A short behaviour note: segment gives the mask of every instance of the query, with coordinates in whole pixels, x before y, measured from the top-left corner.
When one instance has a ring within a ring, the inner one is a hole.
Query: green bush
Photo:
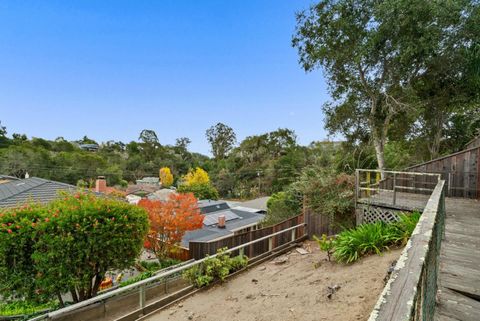
[[[335,241],[335,245],[334,256],[337,261],[341,262],[350,263],[356,261],[361,257],[370,254],[379,254],[393,245],[404,245],[412,233],[420,217],[420,213],[413,213],[408,215],[406,214],[400,215],[399,221],[394,223],[388,224],[379,221],[371,224],[364,224],[352,229],[346,230],[339,234]]]
[[[144,272],[135,276],[136,277],[129,278],[128,280],[122,281],[119,285],[119,287],[124,287],[131,284],[138,282],[151,277],[155,275],[155,271],[153,271],[149,270],[149,271]]]
[[[149,271],[157,271],[172,266],[173,266],[178,264],[182,262],[180,260],[172,259],[166,259],[158,262],[156,261],[143,261],[139,262],[140,266]]]
[[[334,237],[329,237],[325,234],[323,234],[321,239],[314,235],[313,238],[319,245],[320,249],[321,250],[327,253],[328,262],[329,261],[331,261],[331,258],[335,249],[335,241]]]
[[[216,279],[223,281],[230,273],[241,269],[248,265],[248,258],[245,256],[238,256],[234,258],[230,258],[230,253],[225,253],[226,248],[218,250],[217,256],[208,258],[202,263],[194,266],[183,273],[183,277],[191,282],[195,286],[199,288],[205,286],[206,286]]]
[[[405,245],[412,234],[422,214],[418,212],[414,212],[410,214],[401,214],[398,222],[393,223],[389,225],[387,233],[391,240],[391,241],[400,245]]]
[[[67,292],[71,293],[74,301],[80,301],[95,296],[107,271],[114,269],[124,269],[133,265],[142,248],[144,239],[148,230],[148,218],[146,212],[140,208],[121,201],[95,196],[89,193],[77,193],[73,194],[64,194],[57,200],[47,205],[34,204],[4,212],[0,217],[0,294],[5,298],[33,300],[37,302],[44,302],[48,299]]]
[[[211,200],[216,200],[220,197],[219,196],[217,189],[210,183],[197,183],[193,184],[189,184],[191,185],[184,184],[179,186],[177,190],[178,192],[183,193],[193,193],[196,198],[200,200],[210,199]]]
[[[336,241],[334,256],[337,261],[349,263],[357,260],[362,256],[375,253],[379,254],[384,250],[388,248],[388,243],[385,236],[386,224],[382,222],[377,222],[372,224],[363,224],[354,229],[346,230],[339,234]]]
[[[38,269],[32,257],[36,241],[36,226],[43,221],[47,214],[46,208],[37,204],[30,204],[17,208],[4,211],[0,216],[0,295],[5,299],[25,299],[33,301],[41,301],[44,299],[36,282],[32,282],[39,273]]]
[[[40,303],[29,301],[25,301],[16,301],[5,303],[0,304],[0,316],[7,316],[26,315],[30,316],[43,311],[56,309],[58,306],[58,302],[54,301],[50,301],[45,303]]]
[[[354,177],[343,173],[337,173],[330,169],[326,169],[318,164],[314,164],[304,168],[298,181],[292,184],[291,189],[298,195],[302,195],[305,201],[305,206],[314,213],[327,216],[331,218],[332,225],[345,227],[353,226],[355,218],[354,211],[354,189],[355,191]]]
[[[262,223],[267,226],[276,224],[285,220],[291,217],[301,214],[302,210],[300,200],[293,195],[289,190],[285,192],[279,192],[274,194],[268,199],[267,204],[267,214],[264,219]]]

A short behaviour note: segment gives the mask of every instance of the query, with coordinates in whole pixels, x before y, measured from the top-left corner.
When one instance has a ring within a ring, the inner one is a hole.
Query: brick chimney
[[[218,228],[225,228],[225,224],[226,218],[225,220],[225,215],[219,215],[218,218]]]
[[[107,189],[107,184],[106,180],[104,176],[98,176],[98,177],[96,181],[95,192],[102,193],[106,193]]]

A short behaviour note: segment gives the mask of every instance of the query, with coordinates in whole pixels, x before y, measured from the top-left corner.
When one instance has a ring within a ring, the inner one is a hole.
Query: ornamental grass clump
[[[334,249],[333,256],[338,262],[349,263],[353,262],[364,256],[371,254],[379,254],[393,246],[404,246],[412,234],[420,218],[420,213],[415,212],[411,214],[401,214],[398,221],[393,223],[387,224],[380,221],[374,223],[361,225],[353,229],[346,230],[338,235],[334,242]]]

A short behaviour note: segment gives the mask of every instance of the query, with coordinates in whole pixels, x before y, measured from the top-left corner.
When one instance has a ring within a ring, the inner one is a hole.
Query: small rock
[[[365,296],[360,296],[357,298],[363,299],[364,297]]]
[[[302,255],[305,255],[310,253],[306,250],[300,247],[295,249],[297,250],[296,251]]]
[[[288,256],[284,255],[279,257],[277,257],[274,261],[273,259],[273,263],[278,265],[286,263],[288,260]]]
[[[248,294],[246,297],[246,299],[253,299],[251,300],[255,299],[255,296],[252,294]]]
[[[253,279],[250,281],[256,284],[258,283],[258,280],[257,279]]]
[[[194,313],[191,313],[188,317],[189,320],[192,320],[194,316]]]
[[[262,271],[266,270],[266,266],[263,266],[258,269],[261,271]]]
[[[178,304],[178,307],[181,308],[183,307],[183,304]]]

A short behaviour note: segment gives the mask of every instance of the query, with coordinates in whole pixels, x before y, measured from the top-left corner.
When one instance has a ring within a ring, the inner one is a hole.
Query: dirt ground
[[[380,256],[369,256],[351,265],[343,265],[326,261],[326,255],[320,251],[316,242],[305,242],[304,247],[313,253],[302,255],[294,250],[286,254],[288,260],[282,264],[276,264],[272,261],[263,263],[229,280],[225,283],[198,293],[169,308],[150,316],[148,321],[170,320],[245,321],[299,320],[308,321],[328,320],[333,321],[367,320],[384,286],[384,279],[392,262],[400,256],[401,250],[397,249]],[[329,287],[338,289],[328,299]]]

